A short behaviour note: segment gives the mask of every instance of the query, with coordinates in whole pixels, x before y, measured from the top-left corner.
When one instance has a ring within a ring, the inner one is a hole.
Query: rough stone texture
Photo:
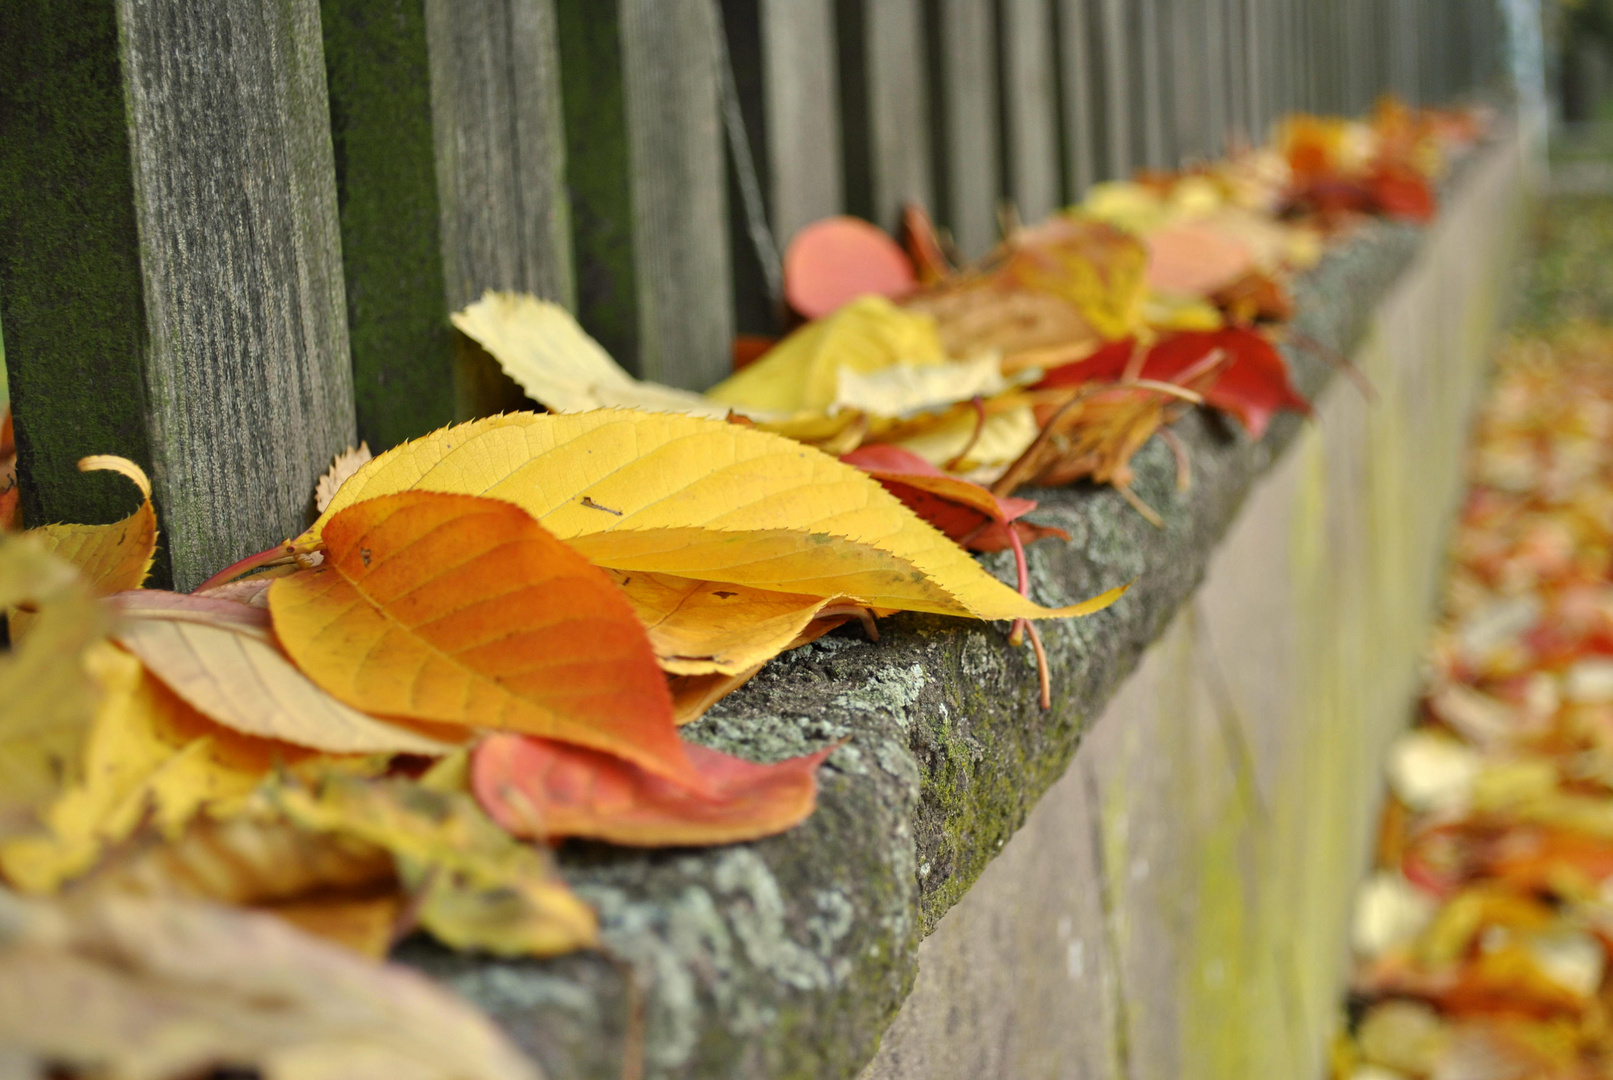
[[[1258,483],[1211,560],[1203,583],[1085,735],[1068,771],[1046,791],[1022,827],[919,947],[917,982],[862,1080],[1006,1080],[1076,1078],[1233,1080],[1323,1076],[1329,1039],[1339,1024],[1353,884],[1370,859],[1386,746],[1405,727],[1451,522],[1461,498],[1464,436],[1488,362],[1522,231],[1524,203],[1518,156],[1497,152],[1453,195],[1413,264],[1375,308],[1371,328],[1352,356],[1378,392],[1374,402],[1340,379],[1329,385],[1296,443]]]
[[[554,1079],[617,1076],[635,1011],[644,1023],[645,1075],[652,1077],[832,1077],[857,1073],[913,983],[917,943],[965,892],[1018,829],[1042,793],[1063,775],[1085,730],[1195,589],[1251,486],[1302,430],[1300,417],[1282,416],[1261,443],[1251,443],[1220,417],[1196,412],[1176,426],[1194,462],[1191,490],[1177,492],[1173,456],[1157,438],[1138,455],[1136,492],[1167,519],[1164,530],[1151,527],[1111,491],[1080,488],[1042,492],[1037,519],[1069,530],[1070,544],[1041,543],[1029,550],[1034,594],[1043,604],[1063,604],[1135,577],[1132,592],[1104,613],[1046,628],[1054,690],[1052,711],[1038,711],[1032,653],[1009,649],[1002,628],[923,616],[889,619],[876,646],[845,630],[779,659],[689,730],[697,741],[758,760],[775,760],[846,739],[821,771],[820,809],[804,826],[772,840],[707,850],[646,853],[575,844],[562,851],[563,867],[578,891],[600,908],[608,954],[516,963],[455,955],[414,941],[403,955],[484,1006],[536,1055]],[[1403,225],[1368,225],[1298,285],[1299,329],[1338,350],[1351,350],[1380,299],[1419,250],[1420,231]],[[1330,368],[1306,352],[1289,353],[1301,391],[1314,398],[1329,380]],[[989,565],[1007,577],[1010,563],[1002,557]]]

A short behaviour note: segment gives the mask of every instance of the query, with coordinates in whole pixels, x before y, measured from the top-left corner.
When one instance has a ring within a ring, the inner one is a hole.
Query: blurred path
[[[1538,256],[1522,288],[1517,338],[1503,350],[1469,453],[1470,489],[1453,547],[1441,622],[1430,643],[1425,696],[1390,756],[1377,866],[1358,896],[1353,933],[1355,977],[1333,1063],[1338,1080],[1574,1080],[1613,1076],[1613,645],[1613,132],[1598,128],[1566,147],[1554,172],[1554,195],[1541,209]]]

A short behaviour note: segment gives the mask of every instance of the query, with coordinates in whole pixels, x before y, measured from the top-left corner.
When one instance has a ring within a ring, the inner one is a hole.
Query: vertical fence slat
[[[731,293],[720,284],[731,280],[723,137],[720,109],[718,27],[710,0],[621,0],[621,27],[633,217],[635,271],[639,289],[639,368],[644,377],[687,388],[705,388],[727,375],[734,322]]]
[[[838,83],[835,61],[835,26],[832,0],[761,0],[762,54],[773,228],[781,246],[799,229],[819,218],[840,212],[844,205]]]
[[[7,71],[43,83],[6,103],[8,204],[4,243],[7,342],[23,437],[51,444],[43,471],[37,442],[23,461],[31,513],[53,511],[54,490],[75,486],[65,469],[76,426],[42,428],[57,418],[33,404],[50,398],[94,411],[102,394],[95,363],[59,362],[60,345],[35,338],[29,322],[40,311],[75,307],[95,319],[143,310],[143,332],[125,337],[143,381],[143,399],[131,393],[130,355],[100,357],[114,373],[115,410],[141,409],[174,582],[187,589],[228,563],[301,530],[311,509],[312,483],[353,436],[353,400],[324,62],[316,0],[222,0],[208,5],[122,0],[82,23],[58,23],[54,4],[7,4],[1,20],[11,65],[48,63],[49,52],[18,58],[18,41],[50,42],[73,59],[85,58],[102,71],[122,71],[118,86],[79,67],[54,86],[49,71]],[[32,259],[73,259],[87,248],[19,250],[18,220],[40,213],[65,214],[83,230],[110,230],[92,242],[114,280],[89,283],[56,302],[40,295]],[[93,139],[104,169],[93,188],[36,186],[24,191],[13,184],[35,182],[10,149],[25,130],[65,153],[79,135],[69,115],[78,108],[101,109]],[[113,419],[136,442],[141,413]],[[115,131],[107,108],[120,108],[127,125]],[[113,176],[120,153],[131,179]],[[93,20],[93,36],[76,37]]]
[[[1173,112],[1178,165],[1205,157],[1201,24],[1204,0],[1171,0],[1175,11],[1169,27],[1170,39],[1170,63],[1174,70],[1172,89],[1174,98]]]
[[[425,11],[420,0],[398,3],[389,18],[372,18],[370,0],[322,0],[322,21],[334,144],[358,436],[377,452],[453,421],[455,409],[451,332],[447,321]]]
[[[1009,184],[1007,190],[1025,221],[1038,221],[1054,211],[1062,202],[1057,124],[1057,87],[1054,66],[1054,45],[1050,33],[1053,23],[1049,0],[1002,0],[1003,76],[1007,122],[1005,128]]]
[[[1059,67],[1064,148],[1069,189],[1065,194],[1070,201],[1078,200],[1098,177],[1099,135],[1097,95],[1094,77],[1098,50],[1093,48],[1091,0],[1055,0],[1059,4],[1060,46]]]
[[[488,289],[522,291],[576,306],[569,208],[565,192],[565,139],[559,93],[558,33],[552,0],[424,0],[428,50],[445,303],[453,311],[479,298]],[[520,405],[523,400],[513,383],[480,351],[459,340],[456,344],[456,412],[462,419]]]
[[[930,118],[935,140],[933,148],[936,181],[934,212],[965,257],[981,257],[995,244],[998,234],[996,208],[1001,189],[1002,123],[997,72],[998,35],[993,0],[931,0],[926,9],[935,93],[930,97],[935,111]]]
[[[0,10],[0,160],[0,321],[16,427],[24,518],[30,526],[55,521],[105,522],[127,513],[134,503],[128,483],[113,474],[78,474],[76,460],[90,453],[117,453],[153,468],[153,453],[145,418],[145,361],[150,350],[116,14],[111,4],[88,4],[65,13],[48,0],[13,0]],[[159,570],[166,576],[167,551],[159,550]]]
[[[886,228],[896,228],[904,202],[914,201],[928,207],[934,206],[926,66],[919,0],[867,0],[866,9],[868,105],[871,146],[871,191],[874,220]]]
[[[1101,176],[1106,179],[1126,177],[1133,169],[1131,140],[1130,73],[1127,44],[1126,0],[1097,0],[1100,18],[1102,91],[1099,101],[1104,113],[1104,161]]]

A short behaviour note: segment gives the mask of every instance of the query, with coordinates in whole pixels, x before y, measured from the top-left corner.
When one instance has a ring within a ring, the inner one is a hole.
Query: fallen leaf
[[[316,510],[321,512],[326,509],[343,483],[373,456],[365,442],[361,442],[357,449],[351,447],[335,457],[331,467],[317,482],[315,493],[315,502]]]
[[[816,769],[834,748],[771,765],[758,765],[690,743],[687,753],[703,777],[709,794],[695,793],[613,757],[551,741],[511,735],[493,735],[472,751],[471,784],[480,803],[497,822],[513,835],[550,840],[566,837],[589,837],[638,847],[728,843],[771,835],[795,826],[812,812],[816,794]]]
[[[489,291],[478,301],[451,315],[452,324],[483,347],[531,398],[556,412],[575,412],[608,407],[624,407],[656,412],[686,413],[721,419],[729,409],[691,392],[633,378],[560,305],[525,294]]]
[[[305,759],[306,753],[289,745],[254,739],[217,727],[149,675],[135,658],[107,645],[99,660],[103,699],[72,776],[51,803],[39,811],[40,827],[0,843],[0,868],[12,884],[31,892],[49,892],[91,868],[111,846],[123,842],[145,823],[167,836],[174,836],[205,806],[219,811],[227,804],[239,805],[275,767]]]
[[[949,408],[960,402],[995,396],[1012,386],[1002,373],[1000,360],[995,354],[987,353],[970,360],[918,366],[902,365],[885,368],[865,374],[843,367],[838,370],[836,396],[831,410],[854,410],[878,417],[901,418]]]
[[[633,572],[610,570],[609,575],[622,590],[646,630],[659,665],[666,672],[679,675],[734,674],[750,669],[785,650],[833,599],[776,592],[722,582],[704,581],[639,571]]]
[[[277,580],[269,588],[269,603],[277,636],[300,670],[336,698],[367,713],[429,722],[540,733],[617,754],[663,775],[695,779],[673,726],[670,698],[646,635],[628,603],[606,575],[552,535],[521,507],[495,499],[416,490],[369,498],[392,455],[382,455],[343,489],[365,499],[345,506],[339,497],[323,521],[324,565]],[[696,420],[729,431],[730,425]]]
[[[789,242],[783,261],[785,299],[793,310],[810,320],[827,316],[860,297],[870,295],[896,299],[912,291],[916,285],[914,267],[899,245],[881,229],[857,217],[839,216],[822,219],[802,228]]]
[[[105,635],[112,625],[107,610],[95,600],[72,566],[49,552],[42,538],[27,534],[0,535],[0,611],[27,603],[35,609],[32,631],[0,658],[0,837],[28,821],[31,812],[80,775],[82,747],[103,694]]]
[[[440,733],[442,737],[372,717],[347,706],[316,686],[287,659],[268,632],[268,611],[236,605],[262,618],[261,630],[235,623],[210,624],[193,618],[155,617],[126,618],[117,630],[117,641],[141,659],[148,670],[188,703],[213,720],[237,732],[333,753],[405,753],[438,756],[455,748],[454,731]],[[185,597],[186,601],[208,603],[206,598]]]
[[[1181,296],[1199,297],[1208,295],[1230,284],[1254,269],[1254,255],[1241,240],[1203,221],[1189,221],[1152,231],[1145,238],[1148,251],[1148,285],[1154,291]]]
[[[446,429],[384,454],[361,471],[296,546],[314,551],[331,516],[354,501],[399,491],[472,491],[518,504],[593,564],[626,571],[647,571],[806,595],[850,598],[866,606],[989,619],[1069,617],[1102,609],[1119,593],[1056,609],[1039,607],[993,577],[949,539],[920,519],[864,473],[813,449],[765,432],[698,418],[605,410],[573,416],[511,414]],[[313,671],[289,637],[276,615],[276,627],[300,667]],[[375,706],[365,710],[381,715],[413,715],[398,708]],[[276,595],[294,576],[271,585],[271,608]]]
[[[102,595],[138,588],[144,583],[153,561],[157,537],[156,515],[151,500],[151,485],[143,470],[132,461],[112,455],[93,455],[79,460],[80,471],[113,471],[128,478],[141,492],[142,504],[128,517],[108,525],[52,524],[29,530],[29,534],[39,537],[47,550],[79,568],[94,591]]]
[[[315,937],[338,944],[373,959],[384,959],[392,947],[399,918],[403,912],[404,899],[394,887],[383,887],[355,895],[327,894],[260,906],[256,909],[270,914]]]
[[[75,904],[24,901],[0,890],[0,1044],[23,1077],[70,1070],[76,1075],[114,1076],[131,1080],[177,1080],[239,1069],[280,1080],[538,1080],[542,1074],[516,1050],[490,1021],[419,973],[326,945],[269,916],[199,903],[101,894]]]
[[[971,550],[990,552],[1003,550],[1013,545],[1007,533],[1010,527],[1019,533],[1022,544],[1047,537],[1070,538],[1062,529],[1039,526],[1017,520],[1037,506],[1033,500],[995,496],[985,486],[945,473],[914,453],[897,446],[866,445],[840,458],[870,474],[913,511],[954,540]]]
[[[390,853],[423,928],[452,948],[482,950],[501,955],[556,955],[596,944],[597,928],[593,911],[573,895],[543,853],[518,842],[493,822],[468,794],[401,779],[375,780],[331,775],[313,784],[285,783],[269,788],[268,800],[298,827],[367,842]]]
[[[1261,333],[1238,326],[1212,332],[1184,332],[1171,335],[1149,349],[1135,376],[1164,383],[1176,382],[1211,362],[1218,351],[1226,360],[1203,378],[1209,383],[1201,390],[1206,404],[1235,415],[1254,439],[1260,439],[1277,411],[1284,409],[1310,414],[1310,407],[1289,382],[1286,364],[1276,349]],[[1049,371],[1036,387],[1045,388],[1120,380],[1133,363],[1134,345],[1129,341],[1113,344],[1085,359]]]
[[[1024,289],[1051,294],[1071,303],[1102,337],[1115,340],[1140,330],[1142,307],[1147,291],[1148,254],[1142,243],[1133,235],[1096,220],[1062,215],[1016,235],[999,273],[1004,280]]]
[[[864,296],[795,331],[767,354],[706,392],[706,397],[721,405],[757,413],[787,416],[802,412],[825,412],[838,400],[842,370],[864,375],[893,367],[939,365],[947,361],[933,317],[901,309],[882,297]]]

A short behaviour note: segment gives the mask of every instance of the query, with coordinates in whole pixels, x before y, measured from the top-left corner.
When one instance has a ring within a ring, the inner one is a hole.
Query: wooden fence
[[[15,413],[25,520],[107,520],[127,509],[131,494],[115,477],[78,475],[79,456],[116,451],[153,473],[166,540],[158,577],[187,589],[223,565],[301,529],[314,480],[337,451],[363,437],[377,450],[456,419],[519,404],[514,386],[449,328],[445,314],[490,288],[527,290],[562,301],[632,371],[697,389],[724,375],[734,333],[777,331],[780,247],[802,223],[844,210],[892,227],[904,201],[923,202],[971,255],[994,243],[1001,200],[1036,220],[1098,180],[1206,157],[1260,136],[1285,111],[1363,113],[1383,91],[1435,103],[1500,83],[1503,24],[1495,0],[3,0],[0,10],[0,319]]]

